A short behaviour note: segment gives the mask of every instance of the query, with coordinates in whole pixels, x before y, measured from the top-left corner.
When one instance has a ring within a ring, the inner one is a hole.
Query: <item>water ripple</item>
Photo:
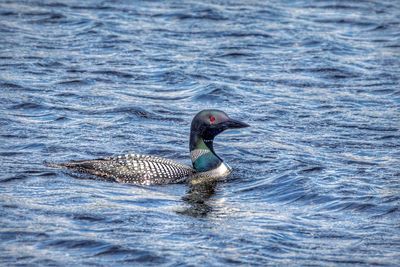
[[[400,204],[399,192],[400,140],[399,4],[395,1],[340,2],[328,0],[323,2],[294,1],[274,3],[262,1],[238,2],[189,2],[3,1],[0,5],[0,138],[0,165],[1,265],[211,265],[394,265],[398,264]],[[188,145],[190,120],[197,111],[206,108],[218,108],[251,124],[243,131],[226,132],[216,139],[215,150],[235,170],[227,180],[195,186],[180,184],[155,187],[144,187],[84,179],[48,169],[43,163],[100,157],[132,152],[164,156],[190,164]]]

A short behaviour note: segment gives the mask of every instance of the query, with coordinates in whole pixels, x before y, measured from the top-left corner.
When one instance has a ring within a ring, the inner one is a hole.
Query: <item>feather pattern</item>
[[[80,161],[76,161],[60,164],[58,166],[98,176],[116,181],[122,183],[131,183],[147,185],[150,184],[157,184],[176,183],[184,181],[190,176],[195,173],[194,169],[186,165],[165,158],[149,155],[131,154],[127,154],[122,156],[110,157],[100,159]]]

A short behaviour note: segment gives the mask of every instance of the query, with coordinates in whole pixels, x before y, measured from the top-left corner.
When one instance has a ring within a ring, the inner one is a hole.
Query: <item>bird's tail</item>
[[[45,166],[53,168],[62,169],[69,169],[85,171],[92,169],[93,169],[93,167],[94,161],[78,160],[80,161],[72,161],[63,163],[59,163],[45,162]]]
[[[42,163],[47,167],[60,169],[64,168],[67,168],[68,163],[62,163],[46,162],[46,161]]]

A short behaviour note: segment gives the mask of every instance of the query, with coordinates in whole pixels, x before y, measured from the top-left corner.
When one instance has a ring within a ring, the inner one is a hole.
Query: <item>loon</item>
[[[91,160],[82,160],[63,163],[49,164],[50,167],[64,168],[79,172],[97,176],[109,180],[121,183],[127,183],[147,185],[177,183],[189,180],[192,183],[199,183],[206,179],[216,179],[225,177],[231,173],[232,168],[224,162],[215,152],[213,146],[213,142],[215,137],[226,129],[250,127],[246,123],[230,118],[225,112],[213,109],[201,110],[193,119],[191,124],[190,141],[190,154],[193,167],[165,158],[150,155],[130,154],[103,158]]]

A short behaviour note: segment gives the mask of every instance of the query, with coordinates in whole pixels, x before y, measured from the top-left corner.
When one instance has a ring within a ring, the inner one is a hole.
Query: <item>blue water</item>
[[[400,265],[400,1],[224,1],[51,1],[13,1],[0,1],[0,265],[89,265],[93,266],[112,265],[261,265]],[[77,159],[88,159],[130,152],[163,156],[189,164],[188,140],[191,118],[203,108],[220,108],[233,117],[249,123],[252,127],[222,134],[216,139],[215,150],[235,171],[226,181],[193,187],[183,184],[159,186],[138,186],[83,179],[44,166],[45,161],[61,162]]]

